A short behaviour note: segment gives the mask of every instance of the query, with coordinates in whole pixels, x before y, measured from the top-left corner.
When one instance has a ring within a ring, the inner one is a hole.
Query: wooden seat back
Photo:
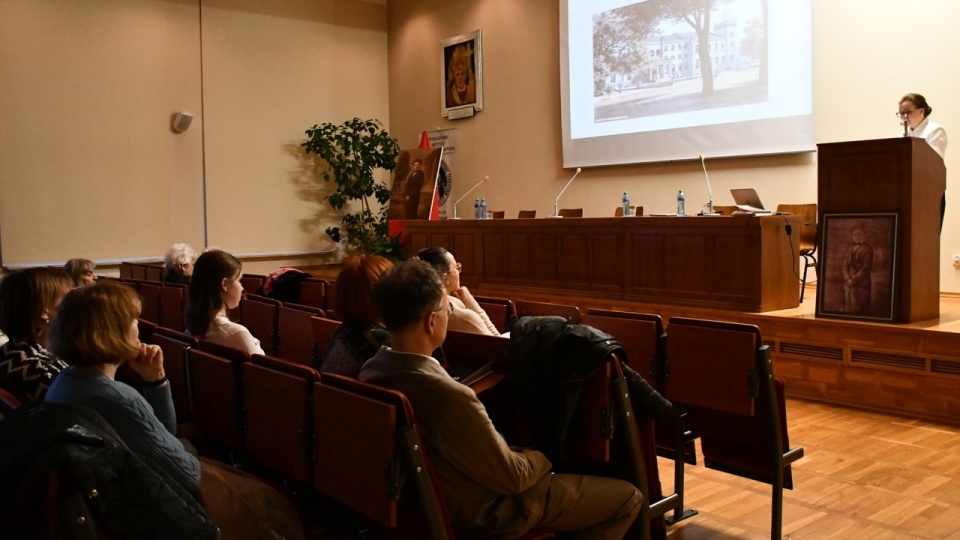
[[[300,292],[299,303],[304,305],[322,309],[326,309],[326,280],[315,278],[308,278],[300,283]]]
[[[331,337],[336,330],[342,323],[338,321],[322,317],[315,316],[310,319],[313,337],[319,359],[322,355]]]
[[[243,393],[245,416],[245,426],[246,456],[303,485],[311,485],[313,480],[313,385],[320,380],[320,374],[310,367],[290,362],[280,358],[253,354],[250,362],[243,363]]]
[[[316,357],[317,353],[310,319],[315,316],[323,316],[323,311],[319,308],[289,303],[285,303],[278,308],[277,345],[277,356],[304,365],[311,365]]]
[[[188,352],[188,365],[191,383],[195,422],[204,433],[232,449],[243,449],[245,445],[244,430],[243,389],[242,382],[243,364],[249,361],[249,357],[242,351],[201,340],[197,347],[191,348]]]
[[[482,296],[473,296],[480,306],[486,313],[498,331],[503,332],[505,331],[512,317],[516,317],[516,308],[512,300],[505,298]]]
[[[241,322],[260,343],[263,351],[270,355],[276,355],[278,342],[278,329],[279,309],[282,303],[274,299],[256,295],[248,294],[240,303]]]
[[[159,326],[165,327],[173,329],[181,332],[185,330],[184,312],[187,289],[185,285],[171,284],[166,284],[159,290],[160,316]]]
[[[569,324],[580,324],[582,319],[580,310],[576,306],[552,303],[548,302],[522,301],[517,301],[515,304],[518,317],[533,316],[559,316],[565,318]]]
[[[188,351],[198,343],[195,338],[168,328],[158,327],[152,338],[153,343],[161,348],[163,354],[165,375],[170,382],[172,397],[178,423],[186,422],[192,419],[193,411],[188,374]]]
[[[666,335],[663,328],[663,321],[659,315],[607,310],[590,309],[582,318],[582,323],[592,326],[613,336],[620,342],[626,352],[626,363],[658,390],[662,390],[662,374],[658,373],[662,349],[665,345]]]

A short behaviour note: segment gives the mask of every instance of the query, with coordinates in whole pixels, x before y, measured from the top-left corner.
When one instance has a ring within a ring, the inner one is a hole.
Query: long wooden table
[[[463,265],[462,284],[503,291],[505,295],[516,292],[556,297],[589,295],[597,298],[751,312],[761,312],[798,307],[799,301],[798,255],[797,250],[801,220],[800,216],[734,216],[530,219],[480,220],[406,221],[407,245],[411,255],[424,247],[441,246],[451,251]],[[789,224],[794,234],[785,233]]]

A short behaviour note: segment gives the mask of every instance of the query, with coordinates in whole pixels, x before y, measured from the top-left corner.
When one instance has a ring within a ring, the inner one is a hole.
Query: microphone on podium
[[[453,215],[451,219],[460,219],[457,214],[457,204],[465,198],[466,196],[490,178],[487,174],[482,180],[472,187],[462,196],[454,203],[453,208]]]
[[[715,214],[714,209],[712,195],[712,189],[710,184],[708,175],[707,170],[705,166],[705,157],[702,153],[699,156],[704,173],[709,195],[709,201],[705,212],[701,212],[704,214]]]
[[[909,132],[908,130],[909,126],[909,122],[907,118],[903,118],[903,137],[907,137],[909,136]]]
[[[574,174],[557,197],[555,203],[554,215],[549,217],[555,218],[559,218],[558,205],[559,199],[572,182],[581,171],[582,170],[579,166]]]

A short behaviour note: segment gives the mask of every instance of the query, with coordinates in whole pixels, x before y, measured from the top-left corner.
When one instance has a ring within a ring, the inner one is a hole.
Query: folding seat
[[[278,340],[277,333],[279,313],[279,307],[283,304],[277,300],[257,295],[249,294],[240,302],[240,321],[260,343],[264,352],[270,355],[276,355]]]
[[[297,304],[285,303],[278,308],[277,343],[277,356],[304,365],[311,365],[317,354],[310,317],[325,315],[321,309]]]
[[[546,302],[521,301],[515,301],[517,317],[534,316],[559,316],[565,318],[569,324],[580,324],[581,320],[581,315],[580,310],[575,306]]]

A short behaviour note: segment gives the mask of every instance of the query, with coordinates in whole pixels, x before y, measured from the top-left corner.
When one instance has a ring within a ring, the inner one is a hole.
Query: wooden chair
[[[142,282],[138,284],[138,290],[141,300],[141,312],[139,317],[153,323],[160,324],[161,316],[160,292],[163,288],[162,283],[158,282]]]
[[[759,329],[752,325],[672,317],[669,322],[667,344],[668,370],[665,389],[667,399],[686,406],[687,423],[700,437],[705,466],[711,468],[772,485],[771,539],[782,538],[782,505],[784,488],[793,489],[790,464],[803,457],[803,447],[789,448],[782,381],[773,378],[770,350],[763,344]],[[678,457],[675,465],[683,467],[682,460]]]
[[[163,353],[165,374],[169,381],[178,424],[192,420],[193,414],[193,408],[190,394],[191,390],[188,377],[188,352],[198,344],[196,338],[168,328],[158,327],[152,338],[154,344],[159,346]]]
[[[536,218],[536,210],[520,210],[518,213],[518,219],[531,219]]]
[[[317,317],[315,316],[310,319],[313,337],[317,353],[318,359],[322,355],[326,348],[328,342],[330,338],[336,330],[342,323],[336,320],[329,319],[324,317]]]
[[[818,226],[817,222],[818,216],[818,208],[816,202],[807,204],[780,204],[777,208],[777,213],[788,213],[802,216],[802,225],[797,238],[797,248],[799,256],[803,263],[803,271],[801,279],[801,289],[800,302],[803,302],[808,269],[817,267],[817,250]]]
[[[509,349],[510,340],[502,337],[489,335],[455,331],[448,331],[444,342],[441,346],[444,360],[451,374],[458,372],[471,371],[478,369],[490,364],[490,379],[486,381],[486,375],[483,381],[470,386],[479,394],[485,389],[497,383],[508,370],[510,362]],[[457,368],[464,365],[464,369]]]
[[[256,274],[245,274],[247,273],[241,275],[240,280],[244,290],[248,293],[253,294],[257,294],[257,290],[261,290],[268,276]]]
[[[325,299],[326,305],[322,308],[326,311],[331,311],[335,309],[336,289],[336,283],[331,281],[327,281],[325,288]]]
[[[121,262],[119,268],[119,277],[122,279],[133,279],[134,273],[134,269],[132,268],[136,265],[134,263],[126,262]]]
[[[557,304],[546,302],[522,301],[515,301],[517,317],[534,316],[559,316],[565,318],[569,324],[581,324],[581,312],[576,306]]]
[[[714,205],[714,209],[715,213],[719,213],[723,215],[728,215],[726,216],[732,215],[739,210],[737,206],[733,205]]]
[[[287,303],[280,306],[278,310],[277,349],[277,356],[296,363],[309,366],[315,360],[317,353],[310,318],[316,316],[323,317],[324,313],[321,309],[297,304]]]
[[[165,268],[163,266],[153,265],[144,265],[144,272],[145,280],[149,281],[158,282],[163,282]]]
[[[185,298],[187,294],[187,289],[185,285],[175,284],[166,284],[159,290],[160,317],[159,325],[168,328],[181,332],[185,330],[184,312],[185,306]]]
[[[630,206],[631,216],[639,217],[643,215],[643,206]],[[623,210],[622,206],[616,207],[614,217],[623,217]]]
[[[505,331],[511,318],[516,317],[517,313],[513,301],[505,298],[482,296],[473,296],[480,306],[487,314],[494,326],[501,332]]]
[[[300,294],[299,303],[303,305],[310,306],[315,308],[326,309],[326,280],[315,278],[308,278],[300,283]]]
[[[558,210],[558,216],[565,218],[578,218],[583,217],[583,208],[562,208]]]
[[[413,408],[402,393],[341,376],[324,374],[314,388],[314,430],[323,441],[316,445],[314,486],[318,491],[339,501],[364,516],[373,529],[378,529],[390,538],[420,538],[432,540],[451,540],[455,537],[440,487],[427,457],[417,428]],[[538,529],[523,536],[524,540],[554,538],[553,531]]]
[[[139,318],[138,321],[138,333],[140,341],[147,344],[153,344],[153,335],[158,328],[158,324]]]
[[[245,448],[243,386],[242,382],[243,364],[249,362],[249,356],[242,351],[200,339],[197,346],[188,350],[188,366],[191,383],[195,423],[203,433],[232,450],[241,450]]]
[[[282,304],[280,301],[259,295],[248,294],[240,303],[241,323],[249,330],[252,335],[258,339],[264,352],[271,355],[277,355],[279,309]]]
[[[313,477],[313,385],[321,379],[319,373],[307,366],[292,363],[280,358],[253,354],[250,362],[242,363],[245,419],[246,456],[278,473],[303,485],[311,485]]]

